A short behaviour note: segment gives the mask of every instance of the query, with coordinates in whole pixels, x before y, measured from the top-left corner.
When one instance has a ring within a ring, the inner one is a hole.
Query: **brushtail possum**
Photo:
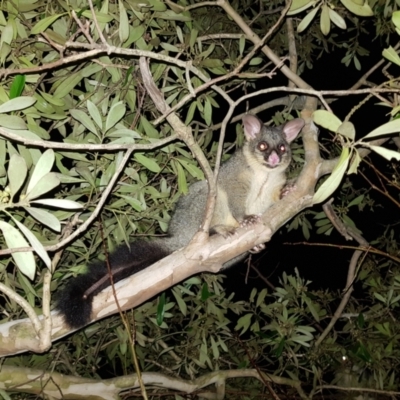
[[[291,152],[289,144],[293,141],[304,126],[303,119],[294,119],[279,127],[266,127],[257,116],[248,114],[243,117],[245,140],[243,147],[237,150],[230,159],[221,165],[217,181],[217,193],[216,204],[210,227],[210,234],[230,235],[246,218],[263,213],[279,199],[281,191],[286,181],[285,171],[291,162]],[[187,194],[179,199],[169,225],[168,236],[150,241],[140,240],[132,242],[129,246],[123,245],[108,257],[114,282],[121,280],[149,266],[175,251],[187,245],[201,225],[205,211],[208,192],[207,181],[200,181],[191,185]],[[75,328],[85,325],[90,321],[93,297],[111,284],[108,268],[105,262],[97,261],[88,265],[88,272],[73,279],[62,289],[57,301],[57,307],[70,327]],[[227,267],[238,261],[240,257],[223,265]]]

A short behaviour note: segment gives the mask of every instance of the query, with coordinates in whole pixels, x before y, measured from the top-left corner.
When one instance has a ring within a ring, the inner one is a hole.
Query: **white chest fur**
[[[275,169],[271,169],[266,167],[260,167],[259,163],[251,162],[253,161],[250,156],[247,160],[249,167],[246,171],[243,178],[250,182],[250,186],[246,202],[246,215],[259,214],[263,213],[273,204],[279,200],[281,190],[285,183],[286,179],[285,170],[279,166]]]

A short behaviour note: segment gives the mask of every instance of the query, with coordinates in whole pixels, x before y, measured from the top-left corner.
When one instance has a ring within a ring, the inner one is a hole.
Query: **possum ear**
[[[297,136],[305,125],[305,121],[301,118],[297,118],[288,122],[284,125],[283,126],[282,130],[288,143],[292,142]]]
[[[256,138],[258,136],[262,129],[263,125],[262,121],[257,117],[251,114],[245,114],[242,119],[243,123],[245,136],[247,140],[252,140]]]

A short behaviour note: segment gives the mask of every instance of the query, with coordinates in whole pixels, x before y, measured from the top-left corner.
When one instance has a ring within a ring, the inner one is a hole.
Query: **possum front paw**
[[[288,195],[297,189],[296,182],[294,181],[289,181],[282,189],[280,195],[280,199]]]
[[[243,220],[241,221],[240,226],[242,228],[249,228],[253,225],[259,223],[261,219],[261,215],[258,215],[255,214],[251,215],[245,216]]]
[[[260,252],[266,248],[264,247],[266,247],[264,243],[260,243],[262,244],[259,244],[255,246],[251,249],[249,251],[250,253],[255,254],[259,253]]]
[[[249,228],[253,225],[259,223],[261,219],[261,215],[247,215],[240,224],[240,227]],[[254,254],[258,253],[264,249],[265,249],[265,244],[262,243],[255,246],[251,249],[248,251],[253,254]]]

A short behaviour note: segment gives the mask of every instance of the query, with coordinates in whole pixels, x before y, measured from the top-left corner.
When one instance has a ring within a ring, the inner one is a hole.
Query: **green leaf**
[[[365,136],[363,139],[376,137],[379,136],[387,134],[395,133],[399,133],[400,131],[400,119],[396,119],[386,123],[375,129]]]
[[[129,41],[132,43],[134,43],[141,38],[142,38],[145,32],[145,28],[143,25],[139,25],[137,26],[132,28],[133,32],[130,33],[130,36]]]
[[[91,117],[95,122],[100,129],[102,129],[102,118],[99,110],[94,103],[89,100],[88,99],[87,104],[88,111]]]
[[[250,60],[249,65],[254,66],[259,65],[264,62],[264,59],[260,57],[255,57]],[[219,66],[223,66],[221,65],[216,65]]]
[[[105,130],[107,131],[111,128],[113,127],[122,119],[126,112],[126,108],[123,102],[121,101],[113,105],[110,110],[107,116],[106,122],[106,126]]]
[[[72,117],[83,125],[91,132],[97,136],[98,136],[98,133],[96,128],[93,122],[90,118],[87,113],[81,110],[73,109],[71,109],[70,112]]]
[[[337,133],[341,134],[341,135],[353,140],[354,140],[355,136],[355,129],[354,125],[350,122],[348,121],[346,121],[342,123],[337,130]]]
[[[157,173],[161,171],[161,169],[160,167],[154,159],[151,159],[145,156],[141,153],[135,153],[134,157],[137,162],[138,162],[146,168],[151,171],[155,173]]]
[[[21,188],[26,178],[27,174],[27,166],[25,161],[22,157],[17,154],[13,154],[10,159],[7,173],[8,177],[8,183],[10,190],[11,197],[12,199],[15,195]]]
[[[340,15],[335,11],[329,7],[328,6],[330,20],[338,27],[341,29],[345,30],[347,27],[345,21],[341,15]]]
[[[49,103],[58,107],[63,107],[65,104],[64,100],[55,98],[54,96],[48,93],[42,92],[44,91],[39,91],[44,100]]]
[[[239,41],[239,50],[240,56],[242,56],[245,48],[246,39],[244,35],[241,35]],[[306,0],[308,1],[310,0]]]
[[[311,299],[304,294],[304,296],[302,296],[303,301],[304,300],[308,307],[316,322],[320,322],[320,317],[316,308],[314,304]]]
[[[142,116],[141,119],[141,123],[146,134],[148,136],[151,138],[159,139],[159,132],[155,128],[146,118]]]
[[[101,23],[107,23],[111,22],[114,18],[114,16],[102,13],[103,12],[97,12],[96,10],[95,15],[95,17],[98,22]],[[83,16],[88,19],[93,20],[93,15],[91,11],[90,10],[86,10],[82,12],[82,16]]]
[[[129,22],[127,13],[125,8],[123,4],[123,1],[119,0],[119,35],[120,41],[121,43],[125,43],[129,36]]]
[[[51,149],[47,149],[42,155],[37,162],[35,168],[31,177],[28,185],[27,192],[29,193],[33,188],[44,176],[50,172],[53,166],[55,158],[54,151]]]
[[[19,97],[23,91],[23,90],[25,86],[26,76],[24,75],[16,75],[14,78],[10,88],[10,92],[9,96],[11,100],[12,99]]]
[[[239,333],[241,334],[244,334],[248,329],[250,326],[253,315],[252,313],[249,313],[239,318],[236,325],[234,329],[237,330],[241,329],[243,330]]]
[[[168,20],[186,22],[191,22],[192,20],[193,19],[189,16],[185,16],[184,13],[177,14],[171,10],[167,10],[163,12],[155,12],[152,17],[156,19],[159,18],[164,20]]]
[[[204,174],[202,170],[194,164],[193,163],[181,158],[182,157],[178,157],[177,159],[182,166],[188,171],[191,176],[200,180],[204,180]]]
[[[141,138],[141,135],[136,131],[125,128],[121,128],[108,133],[107,134],[106,136],[112,138],[129,138],[133,139],[137,138]]]
[[[361,158],[356,148],[355,150],[349,167],[348,174],[357,173],[358,167],[362,159]]]
[[[383,157],[390,161],[393,158],[397,160],[398,161],[400,161],[400,153],[396,151],[390,150],[380,146],[374,146],[370,145],[368,147]]]
[[[9,224],[1,220],[0,221],[0,229],[3,234],[8,248],[12,249],[24,247],[30,247],[28,243],[22,235],[19,230],[18,230]],[[32,280],[34,279],[35,274],[36,270],[36,266],[34,258],[32,251],[28,251],[26,252],[18,252],[12,253],[12,257],[18,268],[22,273]]]
[[[35,35],[43,32],[50,26],[59,18],[62,16],[66,15],[68,13],[61,13],[63,14],[58,14],[54,15],[44,18],[37,23],[31,30],[31,34]]]
[[[329,7],[325,4],[323,4],[322,9],[320,20],[320,25],[321,31],[325,36],[329,34],[330,30],[330,26]]]
[[[144,206],[138,199],[124,195],[120,195],[121,198],[125,199],[128,204],[135,210],[139,212],[143,211],[144,207]]]
[[[302,20],[299,25],[298,24],[297,30],[299,33],[303,31],[307,28],[314,18],[320,7],[320,5],[319,5],[308,13]]]
[[[208,284],[205,282],[204,282],[201,289],[201,299],[203,302],[205,301],[212,296],[212,294],[209,290]]]
[[[181,193],[186,194],[188,191],[188,187],[185,173],[180,163],[179,162],[175,162],[175,167],[177,171],[178,179],[178,189],[179,193]]]
[[[28,129],[27,128],[25,121],[20,117],[16,115],[14,115],[0,114],[0,126],[11,129],[20,130]]]
[[[8,101],[0,105],[0,113],[6,113],[20,110],[25,109],[32,106],[36,101],[36,99],[32,97],[24,96],[20,96],[22,97],[15,98]]]
[[[34,187],[32,187],[31,191],[27,192],[26,199],[28,200],[32,200],[36,198],[41,196],[41,195],[50,191],[56,187],[60,184],[60,181],[58,177],[55,173],[50,172],[45,175],[38,181]]]
[[[1,389],[0,390],[0,395],[2,399],[7,400],[12,400],[12,399],[7,393],[7,392]]]
[[[382,56],[386,58],[393,63],[399,66],[400,66],[400,58],[395,49],[391,46],[389,46],[389,48],[383,50],[382,52]]]
[[[92,174],[92,172],[87,166],[83,166],[81,167],[77,167],[75,168],[76,172],[88,182],[94,189],[96,186],[96,182]]]
[[[31,246],[43,261],[49,270],[50,268],[51,270],[51,261],[47,253],[42,244],[30,230],[21,223],[18,221],[13,217],[13,219],[16,224],[28,240]]]
[[[32,207],[24,207],[25,210],[34,218],[41,223],[47,226],[57,232],[60,232],[61,228],[61,225],[59,220],[52,214],[47,211],[40,209]]]
[[[199,33],[197,29],[193,28],[192,30],[191,28],[189,44],[192,49],[194,45],[195,44]]]
[[[168,43],[164,43],[164,42],[159,45],[163,48],[163,49],[169,52],[178,53],[180,52],[180,50],[179,48]]]
[[[172,292],[178,305],[182,315],[186,316],[187,314],[187,307],[186,303],[182,298],[180,291],[177,287],[172,288]]]
[[[313,203],[316,204],[324,201],[336,190],[340,183],[346,171],[349,161],[349,148],[343,148],[339,161],[337,165],[332,172],[331,176],[320,186],[318,190],[315,194],[313,199]]]
[[[351,208],[349,207],[360,204],[364,199],[364,194],[358,196],[350,202],[347,206],[347,208]]]
[[[9,45],[12,43],[14,36],[14,32],[16,27],[15,24],[15,19],[11,16],[10,16],[5,27],[2,30],[1,34],[0,47],[1,47],[7,48],[8,47],[3,45],[7,44]]]
[[[212,107],[210,102],[208,98],[205,99],[204,108],[204,114],[205,122],[207,126],[210,126],[212,122]]]
[[[301,12],[310,7],[314,5],[316,3],[312,0],[293,0],[291,4],[291,6],[287,15],[293,15]]]
[[[156,317],[157,325],[160,326],[161,326],[164,320],[165,312],[165,291],[164,294],[163,292],[159,298],[159,299],[157,307],[157,313]]]
[[[339,118],[338,118],[332,113],[325,110],[318,110],[313,113],[313,119],[315,123],[333,132],[337,132],[337,131],[339,127],[342,123]]]
[[[392,21],[393,23],[397,29],[400,29],[400,11],[395,11],[394,13],[393,11],[392,17]]]
[[[359,16],[363,16],[365,17],[374,15],[372,10],[369,5],[367,1],[365,1],[363,5],[360,5],[356,3],[351,0],[341,0],[342,4],[350,11],[355,14]]]
[[[256,303],[256,307],[260,307],[260,305],[265,303],[265,298],[268,292],[268,290],[264,288],[259,292]]]
[[[72,209],[70,210],[81,209],[83,206],[79,203],[71,200],[65,199],[42,199],[38,200],[34,200],[30,203],[36,204],[40,204],[45,206],[52,207],[59,209]]]
[[[189,125],[189,123],[193,120],[194,114],[197,108],[197,104],[196,102],[192,102],[189,107],[185,121],[185,125]]]

